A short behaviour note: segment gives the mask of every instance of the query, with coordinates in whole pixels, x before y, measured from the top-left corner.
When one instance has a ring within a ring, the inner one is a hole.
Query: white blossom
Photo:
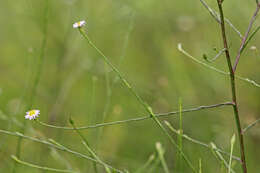
[[[78,22],[77,22],[73,24],[73,28],[78,28],[83,27],[86,23],[87,22],[83,20]]]
[[[26,112],[25,119],[29,119],[30,120],[35,119],[39,116],[40,112],[40,110],[29,110],[31,111]]]

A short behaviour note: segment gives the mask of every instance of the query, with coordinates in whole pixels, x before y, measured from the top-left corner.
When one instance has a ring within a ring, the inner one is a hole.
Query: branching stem
[[[236,95],[235,75],[235,71],[233,69],[229,52],[227,40],[226,35],[225,26],[224,15],[222,7],[222,0],[217,0],[217,2],[220,14],[220,19],[221,21],[220,26],[221,24],[222,37],[225,50],[226,58],[230,74],[230,78],[232,95],[233,107],[235,118],[237,130],[239,138],[240,148],[240,154],[243,172],[243,173],[247,173],[247,169],[246,165],[245,154],[244,144],[243,137],[243,132],[241,126],[239,115],[237,100]]]
[[[260,9],[260,3],[258,3],[255,11],[250,21],[249,25],[245,34],[242,40],[238,53],[236,57],[235,63],[233,67],[233,71],[235,72],[239,61],[243,50],[245,45],[246,45],[248,36],[249,36],[249,33],[252,27],[258,13]]]

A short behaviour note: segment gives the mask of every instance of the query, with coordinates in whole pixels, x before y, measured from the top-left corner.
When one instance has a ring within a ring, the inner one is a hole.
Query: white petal
[[[78,22],[77,22],[73,24],[73,28],[78,28],[84,26],[86,23],[87,22],[83,20]]]
[[[77,28],[78,27],[78,23],[74,23],[73,26],[73,28]]]

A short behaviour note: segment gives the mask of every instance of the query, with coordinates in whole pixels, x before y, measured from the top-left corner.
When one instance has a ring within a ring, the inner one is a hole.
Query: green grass
[[[32,173],[57,171],[78,172],[111,172],[115,171],[140,173],[169,172],[221,172],[241,172],[241,166],[239,162],[239,141],[230,144],[230,137],[237,132],[232,108],[229,75],[224,54],[218,54],[223,48],[217,13],[217,3],[209,0],[205,1],[212,10],[210,14],[200,0],[194,1],[110,1],[70,0],[58,1],[43,1],[22,0],[16,3],[7,1],[0,2],[0,70],[0,172]],[[260,85],[259,68],[260,58],[258,48],[259,23],[257,18],[250,34],[239,63],[236,77],[239,111],[245,137],[248,172],[256,172],[260,167],[258,163],[260,153],[259,148],[259,95]],[[241,37],[246,31],[250,18],[255,10],[255,1],[237,3],[225,0],[223,4],[226,20],[234,25],[226,24],[231,61],[234,62],[241,41]],[[32,108],[42,110],[38,121],[24,121],[25,112]],[[72,24],[80,20],[86,20],[86,26],[79,32],[72,28]],[[94,48],[83,38],[81,34],[91,38],[91,43]],[[69,116],[77,123],[74,128],[69,122]],[[256,46],[257,50],[251,50],[250,46]],[[154,146],[157,142],[161,144],[159,148]],[[207,55],[207,61],[202,57]],[[219,58],[211,62],[216,56]]]

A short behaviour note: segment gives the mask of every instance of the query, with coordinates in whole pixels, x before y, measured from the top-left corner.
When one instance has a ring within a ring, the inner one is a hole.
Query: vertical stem
[[[80,27],[78,28],[81,35],[87,40],[91,47],[95,49],[101,56],[102,58],[105,62],[117,75],[122,82],[128,89],[136,98],[146,111],[159,127],[168,138],[170,141],[178,150],[187,164],[192,170],[192,172],[196,173],[197,172],[193,166],[191,162],[186,155],[185,155],[171,136],[158,119],[153,112],[151,107],[144,102],[144,101],[137,93],[127,81],[123,76],[121,73],[110,61],[103,53],[102,51],[97,48],[93,42],[89,39],[88,35],[84,32],[83,28]]]
[[[37,70],[32,88],[32,90],[30,93],[30,95],[28,103],[28,109],[32,109],[36,93],[40,79],[41,74],[42,70],[42,65],[43,63],[46,44],[47,38],[47,26],[48,22],[49,0],[47,0],[45,3],[44,15],[43,24],[43,38],[41,46],[40,53],[37,66]],[[16,156],[19,160],[21,154],[22,144],[22,137],[19,137],[18,140],[16,148]],[[26,127],[26,121],[24,118],[23,122],[23,126],[21,129],[21,133],[24,134]],[[13,167],[12,172],[14,173],[16,172],[17,162],[15,162]]]
[[[95,159],[96,157],[95,153],[92,151],[88,142],[86,139],[76,127],[73,120],[70,118],[69,121],[73,128],[79,135],[84,142],[84,143],[92,157]],[[96,163],[97,162],[93,162],[93,166],[94,170],[95,173],[98,173],[98,171]]]
[[[183,144],[182,140],[183,132],[182,117],[182,100],[180,97],[179,102],[179,131],[180,135],[178,137],[178,144],[181,151],[183,150]],[[181,156],[180,152],[178,152],[178,159],[177,166],[179,171],[181,172],[182,168],[182,154]]]
[[[236,125],[239,138],[240,148],[240,154],[242,165],[243,173],[247,173],[247,170],[245,156],[245,151],[244,147],[243,134],[241,127],[237,102],[236,95],[235,77],[235,73],[232,67],[232,65],[230,56],[227,42],[225,29],[224,16],[222,6],[222,0],[217,0],[219,10],[220,14],[221,24],[222,37],[225,50],[226,58],[229,69],[230,75],[231,89],[232,93],[233,109],[235,117]]]

